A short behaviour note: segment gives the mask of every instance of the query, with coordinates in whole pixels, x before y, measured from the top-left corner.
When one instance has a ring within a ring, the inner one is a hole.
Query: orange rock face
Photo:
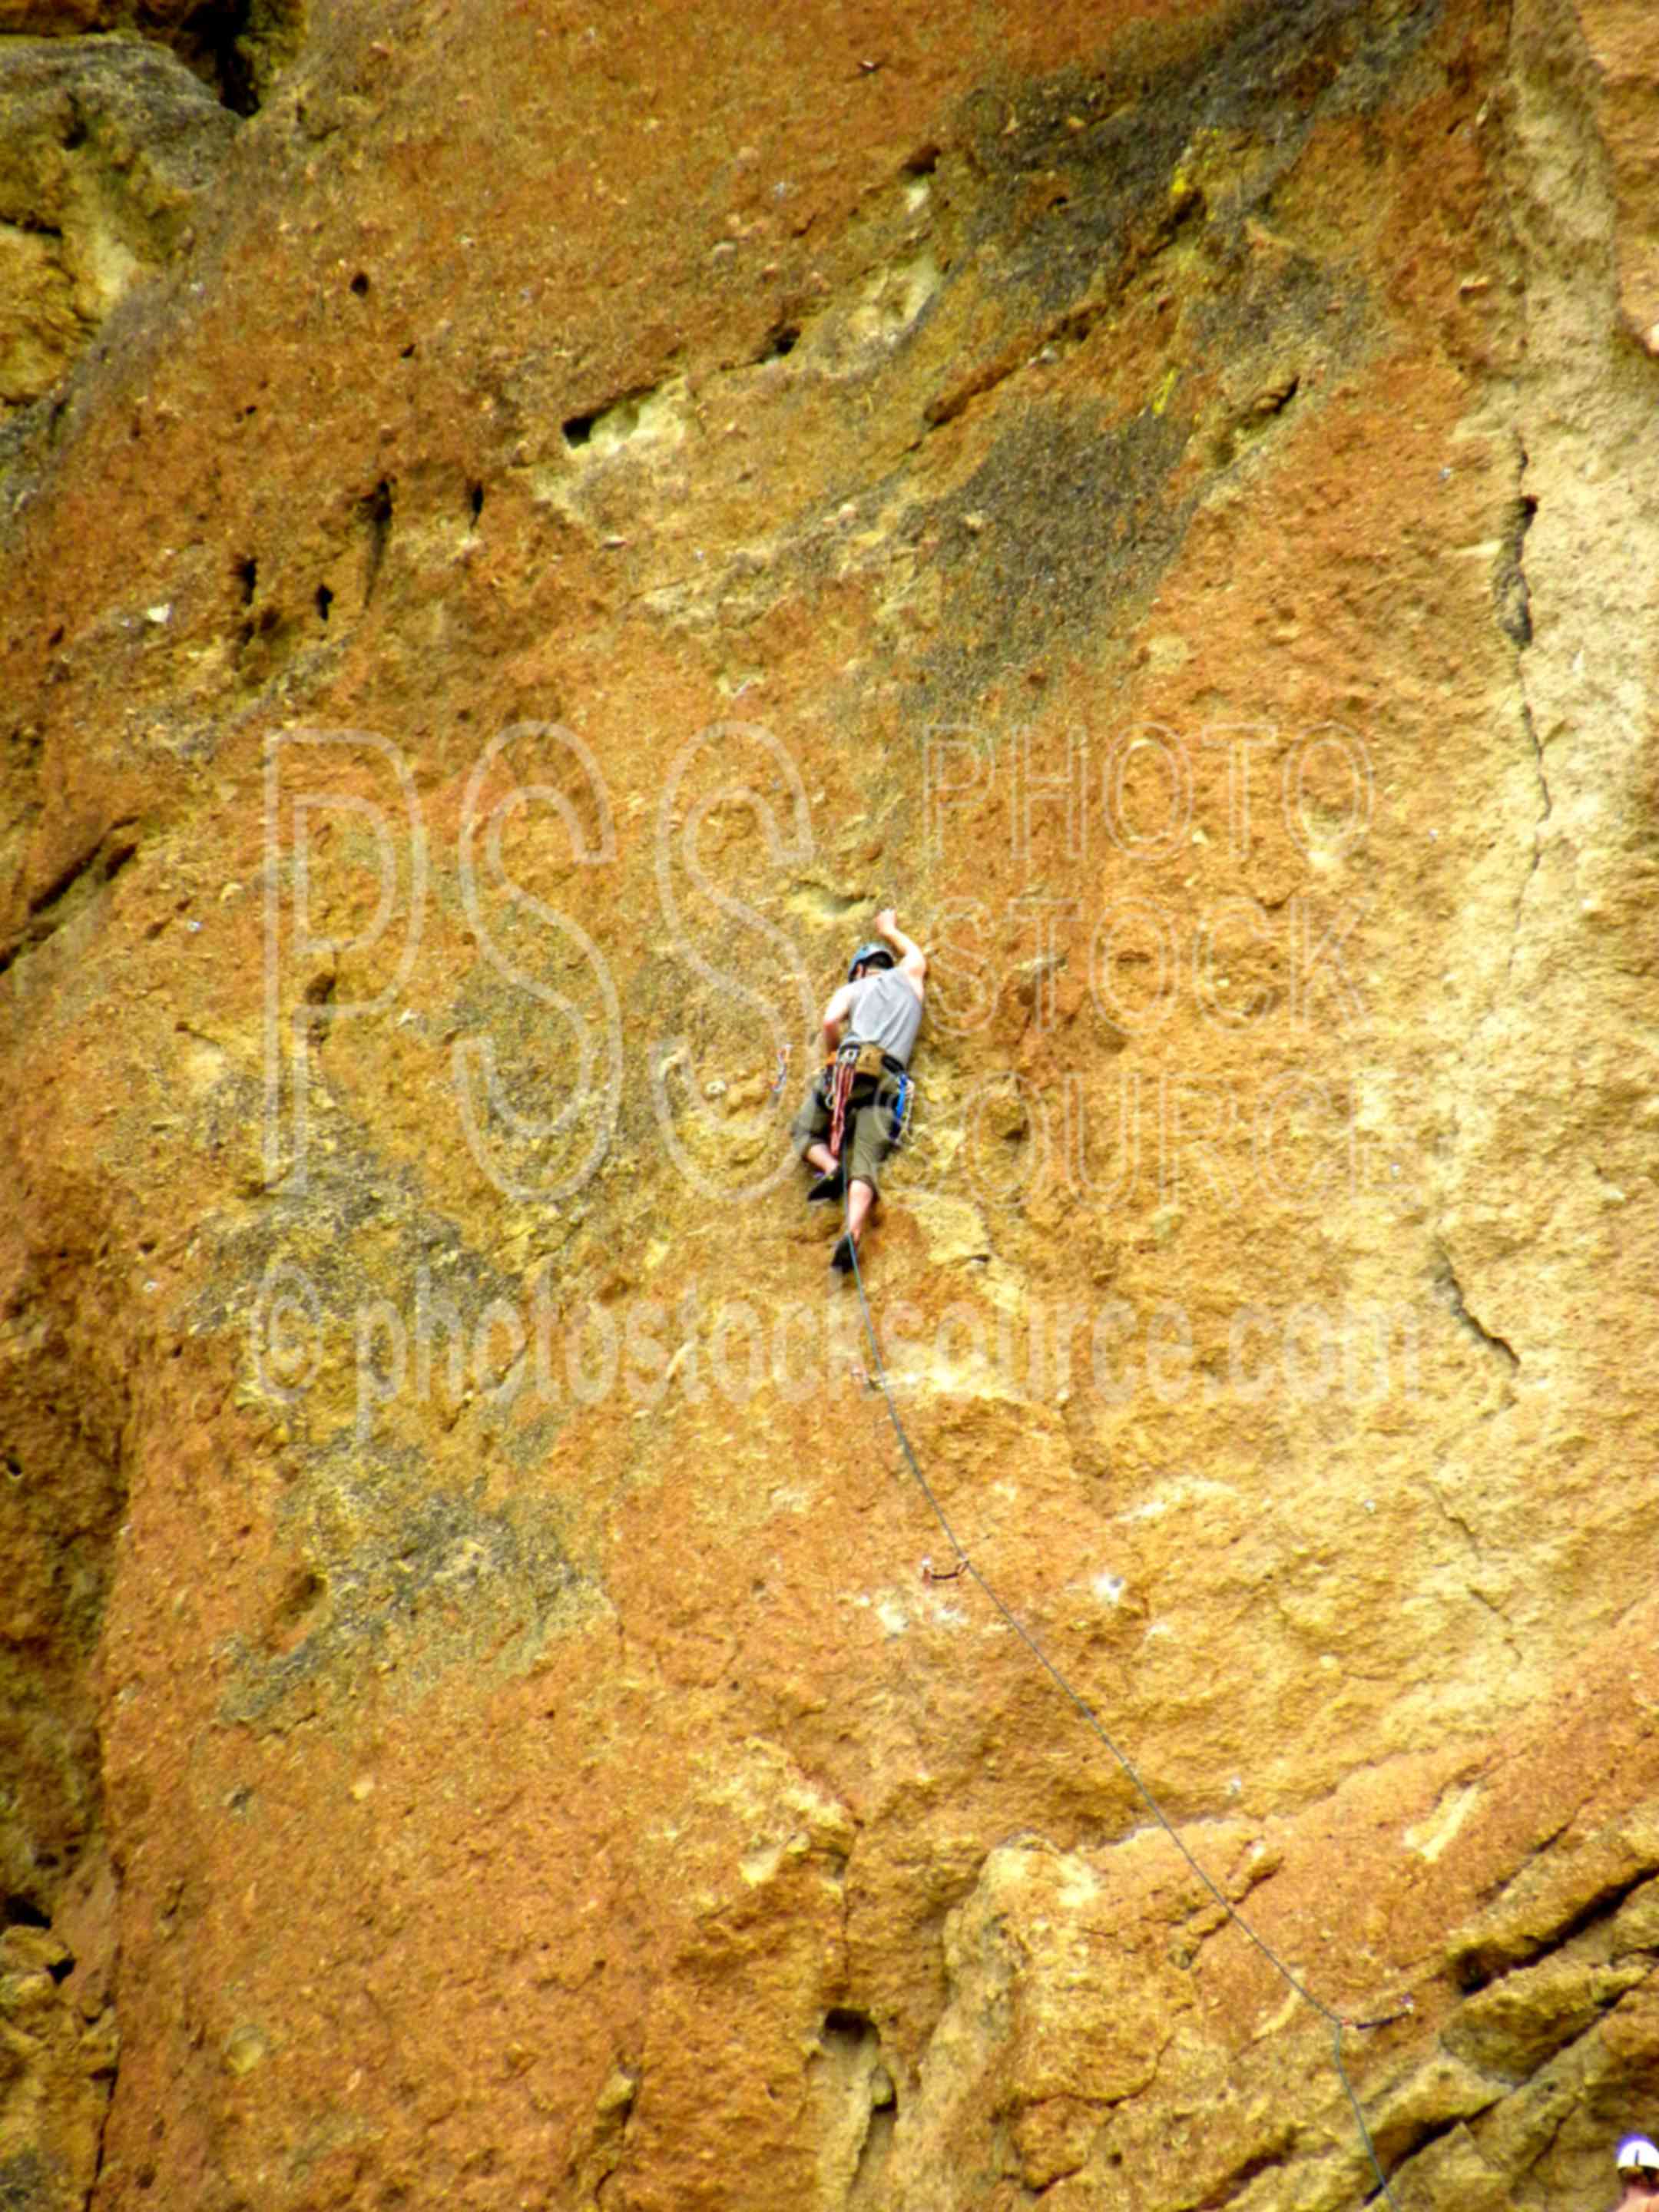
[[[0,1072],[9,1206],[0,1230],[0,2204],[118,2212],[390,2206],[1129,2212],[1355,2204],[1386,2174],[1401,2206],[1603,2204],[1617,2134],[1653,2123],[1659,2060],[1654,1388],[1653,482],[1650,48],[1641,14],[1584,0],[618,10],[324,1],[216,15],[34,9],[27,70],[167,87],[77,139],[30,76],[0,239],[5,424]],[[824,1000],[886,904],[932,954],[914,1119],[861,1255],[876,1344],[786,1143]],[[147,176],[145,250],[109,245]]]

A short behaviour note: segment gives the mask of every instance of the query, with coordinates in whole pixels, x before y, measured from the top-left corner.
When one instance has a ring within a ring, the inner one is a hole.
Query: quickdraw
[[[935,1568],[929,1555],[921,1561],[921,1578],[925,1586],[937,1583],[953,1581],[961,1577],[967,1571],[968,1563],[965,1558],[961,1558],[954,1568],[947,1570]]]
[[[911,1079],[908,1072],[899,1077],[893,1115],[893,1141],[896,1146],[903,1135],[907,1127],[913,1088]]]

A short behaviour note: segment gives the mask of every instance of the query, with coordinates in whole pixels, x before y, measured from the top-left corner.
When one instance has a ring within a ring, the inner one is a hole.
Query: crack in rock
[[[1469,1309],[1461,1284],[1444,1243],[1437,1238],[1436,1246],[1438,1261],[1436,1280],[1443,1297],[1455,1318],[1474,1338],[1499,1356],[1511,1374],[1520,1367],[1520,1358],[1508,1340],[1489,1329]]]

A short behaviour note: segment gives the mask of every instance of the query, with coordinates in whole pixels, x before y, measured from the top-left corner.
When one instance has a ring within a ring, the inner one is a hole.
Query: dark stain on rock
[[[220,1710],[224,1722],[283,1731],[371,1672],[402,1675],[406,1690],[419,1694],[453,1663],[486,1668],[493,1654],[533,1651],[544,1634],[581,1618],[596,1593],[564,1548],[558,1509],[546,1499],[520,1500],[492,1510],[451,1491],[410,1497],[424,1474],[419,1454],[386,1448],[331,1455],[338,1484],[374,1494],[356,1500],[375,1528],[328,1562],[326,1607],[321,1606],[322,1578],[308,1569],[301,1619],[315,1624],[291,1650],[273,1651],[237,1637],[226,1650],[232,1676]],[[313,1461],[313,1478],[323,1474],[325,1462]]]

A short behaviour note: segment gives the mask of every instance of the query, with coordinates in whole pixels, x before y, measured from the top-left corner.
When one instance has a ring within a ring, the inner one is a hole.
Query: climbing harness
[[[954,1551],[957,1565],[949,1571],[937,1570],[927,1558],[921,1563],[924,1583],[969,1577],[1111,1755],[1154,1819],[1210,1896],[1293,1991],[1332,2029],[1332,2060],[1354,2118],[1360,2141],[1384,2198],[1395,2212],[1401,2208],[1381,2162],[1342,2054],[1344,2033],[1372,2031],[1395,2023],[1413,2013],[1415,2002],[1408,1996],[1395,2010],[1370,2019],[1346,2018],[1322,2002],[1254,1927],[1212,1879],[1182,1838],[1130,1757],[1109,1732],[1095,1711],[969,1555],[927,1480],[902,1422],[883,1360],[849,1221],[845,1233],[871,1356],[871,1371],[884,1399],[907,1467]]]
[[[827,1144],[833,1160],[840,1164],[854,1084],[859,1074],[885,1075],[896,1080],[898,1088],[894,1107],[890,1145],[896,1145],[905,1128],[914,1085],[904,1065],[872,1042],[848,1041],[841,1044],[830,1068],[825,1072],[830,1086],[826,1098],[831,1111],[831,1125]]]

